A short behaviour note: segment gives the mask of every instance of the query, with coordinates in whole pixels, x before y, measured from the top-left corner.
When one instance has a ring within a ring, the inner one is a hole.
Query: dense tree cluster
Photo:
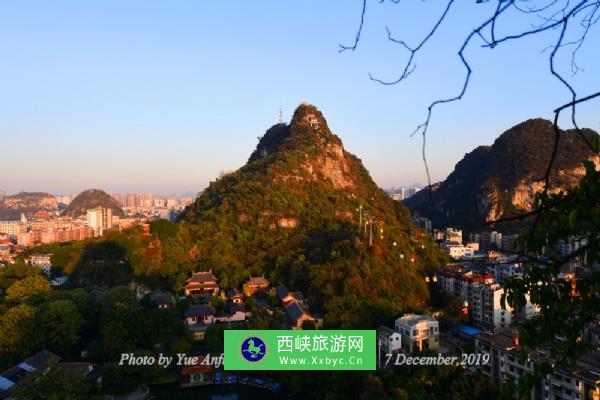
[[[121,353],[150,354],[156,351],[175,353],[188,351],[191,343],[189,335],[180,318],[179,310],[163,310],[144,306],[136,300],[134,292],[126,287],[120,286],[95,295],[83,288],[54,290],[44,276],[35,268],[19,263],[0,268],[0,370],[6,369],[42,349],[52,351],[67,360],[78,360],[83,349],[88,353],[86,360],[106,365],[104,388],[110,391],[128,390],[142,382],[153,382],[165,372],[143,367],[127,368],[116,364]],[[57,379],[54,389],[47,392],[49,397],[40,397],[24,387],[23,398],[52,398],[53,393],[69,394],[76,387],[86,394],[90,388],[83,382],[80,387],[79,377],[65,376],[60,370],[51,368],[51,372],[36,380],[37,384],[30,389],[46,393],[45,385],[51,385],[52,380]]]

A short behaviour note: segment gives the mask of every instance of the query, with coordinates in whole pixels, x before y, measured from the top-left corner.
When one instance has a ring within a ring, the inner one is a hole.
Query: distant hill
[[[23,192],[13,195],[4,197],[0,202],[0,220],[15,220],[19,219],[22,213],[29,217],[37,211],[44,211],[53,212],[58,210],[58,205],[55,197],[48,193],[36,192]]]
[[[446,180],[433,186],[431,191],[426,189],[419,192],[404,202],[414,213],[431,218],[434,226],[438,227],[451,226],[458,226],[468,230],[476,230],[482,228],[486,222],[513,215],[530,210],[534,194],[542,190],[544,185],[543,180],[552,151],[554,138],[554,131],[552,122],[542,119],[531,119],[519,124],[508,130],[498,137],[492,146],[481,146],[464,156]],[[560,143],[551,178],[551,183],[555,190],[567,189],[576,184],[584,172],[582,160],[591,159],[600,166],[600,158],[593,154],[575,130],[561,131]],[[583,129],[584,134],[589,138],[597,133],[589,129]],[[505,225],[503,229],[516,230],[517,226]]]
[[[67,208],[63,213],[64,216],[77,217],[86,214],[88,209],[99,208],[109,208],[112,210],[112,214],[120,217],[124,217],[124,213],[117,201],[104,191],[96,189],[89,189],[79,194],[72,200]]]
[[[294,290],[302,290],[309,296],[312,308],[325,315],[327,322],[335,326],[370,326],[396,316],[400,310],[418,309],[427,303],[428,292],[420,272],[423,268],[435,268],[443,263],[444,257],[424,232],[412,224],[407,208],[394,201],[374,183],[360,159],[346,151],[339,137],[331,132],[321,112],[313,105],[303,104],[296,109],[290,124],[276,124],[266,131],[245,166],[216,180],[181,214],[182,228],[195,245],[199,267],[213,270],[222,282],[235,285],[247,276],[264,274],[273,280],[284,283]],[[369,246],[368,235],[370,227],[365,228],[366,212],[372,217],[373,247]],[[361,205],[363,210],[362,226],[359,211]]]

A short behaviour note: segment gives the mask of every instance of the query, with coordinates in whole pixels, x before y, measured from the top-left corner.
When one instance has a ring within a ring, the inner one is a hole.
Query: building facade
[[[395,321],[395,331],[401,335],[401,341],[402,347],[410,353],[414,351],[434,350],[439,347],[439,323],[434,317],[427,315],[406,314]]]

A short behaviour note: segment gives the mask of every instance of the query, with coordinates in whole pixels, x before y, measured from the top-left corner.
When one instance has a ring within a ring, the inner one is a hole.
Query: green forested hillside
[[[544,177],[552,154],[555,134],[553,122],[538,118],[525,121],[511,128],[498,137],[492,146],[479,146],[457,163],[453,172],[442,182],[433,186],[431,191],[423,190],[405,201],[406,205],[415,212],[431,219],[435,227],[459,226],[470,231],[484,228],[486,222],[521,213],[530,210],[534,194],[542,189]],[[575,185],[584,173],[582,161],[593,158],[594,154],[575,130],[561,130],[558,150],[553,165],[550,184],[557,190],[567,190]],[[505,225],[501,228],[506,231],[522,229],[528,225],[522,223],[518,225]],[[588,141],[597,133],[589,129],[581,129],[582,134]]]
[[[214,269],[226,285],[238,286],[247,275],[265,273],[274,280],[284,282],[294,289],[306,291],[316,308],[325,314],[327,323],[344,326],[371,325],[378,319],[395,315],[402,309],[423,307],[428,299],[427,289],[419,272],[425,268],[437,268],[443,261],[443,256],[421,230],[415,228],[405,207],[391,200],[373,181],[359,159],[344,150],[340,139],[331,133],[323,116],[315,107],[303,104],[296,110],[290,125],[280,124],[269,129],[244,167],[213,182],[196,202],[183,213],[180,227],[194,240],[198,267]],[[364,224],[359,228],[361,206],[373,219],[373,247],[369,246]]]
[[[88,209],[99,208],[106,208],[112,210],[112,214],[121,217],[125,215],[118,202],[105,192],[97,189],[90,189],[80,193],[73,199],[64,213],[64,215],[75,217],[85,215]]]

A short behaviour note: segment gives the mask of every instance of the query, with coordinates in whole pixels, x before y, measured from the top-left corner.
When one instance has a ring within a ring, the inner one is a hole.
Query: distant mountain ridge
[[[117,201],[104,191],[97,189],[90,189],[80,193],[72,200],[67,208],[63,213],[63,215],[73,217],[78,217],[86,214],[88,209],[99,208],[106,208],[112,210],[112,214],[120,217],[124,217],[124,213]]]
[[[554,128],[552,122],[540,118],[528,120],[511,128],[498,137],[492,146],[480,146],[464,156],[446,180],[432,186],[432,190],[423,190],[403,202],[415,213],[430,218],[436,227],[459,226],[469,230],[481,229],[488,222],[530,210],[534,194],[543,190],[543,179],[551,156],[554,139]],[[576,184],[584,172],[582,160],[591,160],[600,166],[600,158],[592,152],[575,130],[561,130],[559,145],[551,177],[551,184],[555,190],[567,189]],[[582,129],[583,133],[588,139],[597,134],[589,129]]]
[[[41,192],[22,192],[17,194],[4,197],[0,202],[0,220],[18,220],[23,212],[27,218],[37,211],[44,211],[53,212],[58,210],[58,204],[56,198],[50,194]]]

